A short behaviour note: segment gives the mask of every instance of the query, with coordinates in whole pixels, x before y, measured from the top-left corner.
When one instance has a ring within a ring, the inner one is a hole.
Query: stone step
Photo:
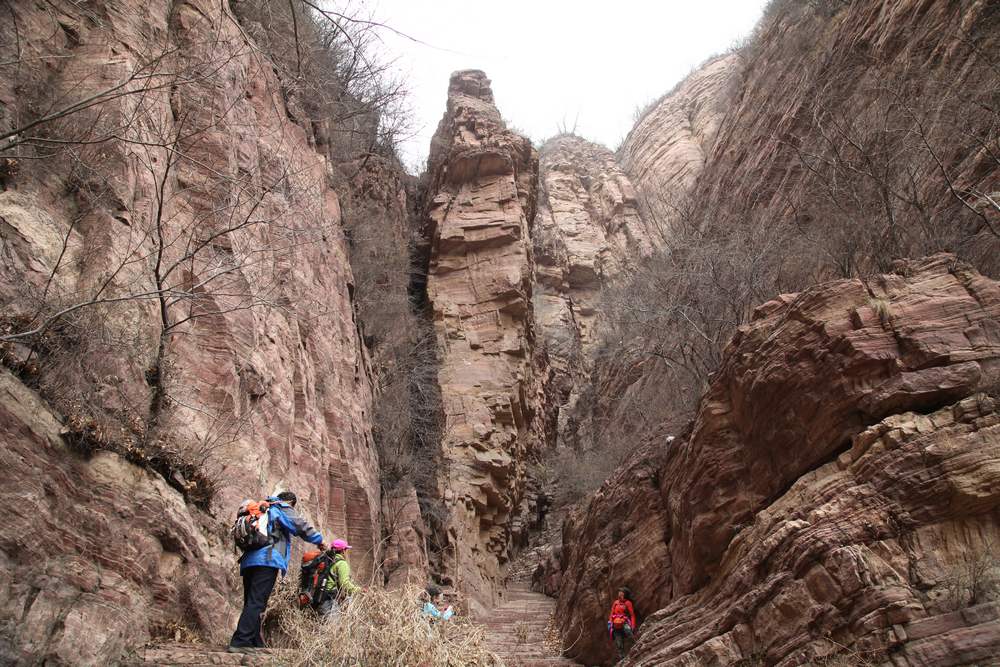
[[[508,660],[515,658],[522,659],[540,659],[556,657],[551,650],[541,647],[534,650],[528,650],[490,646],[490,650]]]
[[[227,665],[234,666],[260,667],[280,661],[283,651],[276,649],[261,650],[251,654],[228,653],[224,647],[190,644],[171,644],[147,647],[140,651],[133,665],[157,665],[163,667],[198,667]]]

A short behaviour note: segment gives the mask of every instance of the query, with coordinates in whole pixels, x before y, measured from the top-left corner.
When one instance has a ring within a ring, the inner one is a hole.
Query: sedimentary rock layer
[[[55,341],[78,341],[63,368],[42,356],[40,380],[64,414],[56,414],[9,374],[0,393],[0,489],[8,528],[1,539],[3,590],[0,594],[0,660],[30,663],[109,664],[127,648],[145,641],[154,627],[191,627],[220,642],[233,628],[240,593],[225,529],[239,501],[282,487],[297,491],[302,512],[325,532],[354,542],[354,564],[363,579],[378,535],[379,488],[371,435],[371,383],[348,292],[352,279],[327,161],[311,148],[311,131],[290,121],[275,74],[224,3],[186,0],[180,2],[15,4],[4,24],[3,61],[24,60],[0,76],[4,129],[15,126],[35,104],[54,109],[127,82],[101,104],[34,131],[42,138],[101,139],[80,145],[77,153],[54,151],[55,157],[7,165],[0,194],[0,234],[5,248],[0,283],[4,317],[31,313],[42,297],[73,305],[109,281],[104,296],[119,297],[153,285],[158,248],[168,263],[178,259],[186,243],[205,243],[205,251],[180,266],[175,275],[203,276],[214,267],[228,276],[223,290],[206,283],[193,313],[182,300],[169,304],[170,333],[152,300],[130,300],[81,311]],[[180,494],[193,483],[176,470],[165,478],[123,459],[140,460],[146,444],[194,459],[217,488],[205,511],[197,509]],[[87,455],[62,443],[57,419],[89,425],[75,437],[97,453]]]
[[[537,155],[528,139],[506,129],[494,102],[488,78],[480,70],[453,73],[449,87],[447,110],[432,141],[426,198],[425,237],[429,243],[427,293],[433,312],[440,364],[438,377],[444,408],[440,486],[447,510],[447,546],[439,564],[445,580],[484,602],[494,597],[501,564],[507,561],[514,532],[524,528],[516,516],[524,507],[525,471],[529,454],[544,443],[546,424],[540,360],[534,342],[531,295],[532,269],[530,229],[535,217]]]
[[[674,89],[650,106],[628,134],[618,153],[620,165],[640,189],[671,194],[679,199],[694,185],[712,151],[716,135],[738,91],[739,57],[730,54],[711,59],[677,85]]]
[[[583,422],[589,420],[588,409],[578,401],[586,394],[598,346],[602,341],[602,302],[606,289],[631,266],[640,261],[662,244],[661,230],[641,217],[638,211],[635,188],[615,162],[613,154],[606,148],[572,135],[564,135],[551,140],[542,148],[540,163],[539,208],[532,234],[535,264],[534,309],[541,340],[554,375],[552,399],[559,401],[559,438],[563,444],[572,445]]]
[[[895,272],[870,281],[850,280],[828,283],[764,304],[732,340],[688,435],[672,443],[659,443],[636,455],[630,465],[612,477],[564,527],[559,615],[564,639],[577,640],[573,653],[589,660],[611,657],[602,631],[607,603],[617,586],[630,585],[640,611],[648,616],[628,665],[730,664],[750,659],[789,666],[845,651],[900,656],[898,664],[964,664],[996,654],[1000,644],[996,611],[985,592],[968,585],[968,567],[991,560],[1000,531],[1000,413],[995,395],[1000,375],[1000,285],[944,254],[923,260],[899,263]]]

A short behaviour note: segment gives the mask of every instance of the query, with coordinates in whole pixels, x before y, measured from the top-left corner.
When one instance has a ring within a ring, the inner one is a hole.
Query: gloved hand
[[[612,622],[609,620],[607,623],[607,625],[609,633],[609,638],[613,639],[613,629]]]

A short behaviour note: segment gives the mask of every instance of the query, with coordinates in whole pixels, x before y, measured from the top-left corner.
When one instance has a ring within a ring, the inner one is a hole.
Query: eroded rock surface
[[[418,496],[412,485],[404,485],[383,496],[383,530],[389,536],[382,564],[382,569],[388,587],[395,588],[407,585],[423,586],[427,579],[428,567],[427,540],[427,529],[420,510]]]
[[[618,154],[622,169],[633,179],[637,187],[680,199],[694,184],[707,162],[726,112],[730,109],[739,82],[733,77],[739,66],[738,56],[730,54],[712,59],[682,81],[677,87],[651,106],[628,134]]]
[[[377,465],[371,442],[371,382],[349,295],[352,277],[340,223],[339,199],[328,184],[329,164],[312,146],[312,133],[291,120],[276,76],[224,3],[189,0],[178,2],[61,4],[18,3],[3,30],[16,30],[21,78],[0,76],[4,129],[16,122],[19,105],[67,103],[111,87],[134,71],[153,75],[133,81],[134,93],[115,97],[68,123],[37,130],[44,136],[102,136],[104,141],[83,145],[75,158],[25,162],[13,176],[7,171],[0,196],[0,232],[5,242],[0,287],[4,318],[31,312],[42,294],[67,304],[86,299],[106,279],[113,298],[150,285],[156,246],[152,221],[160,208],[166,261],[176,261],[183,238],[212,240],[197,270],[227,269],[230,280],[186,323],[183,302],[171,307],[173,330],[157,363],[162,321],[152,301],[132,301],[91,309],[59,334],[79,342],[64,366],[44,369],[62,414],[55,414],[12,376],[4,374],[0,406],[2,492],[9,529],[1,540],[3,588],[0,594],[0,661],[57,664],[108,664],[159,627],[181,624],[220,642],[232,631],[239,605],[239,584],[226,530],[237,503],[281,486],[297,491],[304,514],[328,535],[348,538],[354,545],[359,578],[366,578],[380,531]],[[193,483],[177,470],[163,478],[121,457],[141,458],[142,439],[163,437],[164,447],[204,463],[216,494],[202,511],[180,495]],[[92,454],[66,448],[56,420],[87,425],[73,434]],[[16,41],[6,32],[3,61]],[[181,68],[183,80],[168,80]]]
[[[463,71],[452,74],[446,112],[432,141],[425,215],[429,257],[427,292],[438,340],[439,382],[444,408],[440,486],[449,515],[445,528],[447,545],[439,563],[446,582],[472,595],[474,604],[491,603],[499,583],[500,566],[508,560],[516,529],[528,527],[516,517],[530,508],[524,493],[528,455],[544,444],[546,425],[542,367],[534,341],[532,302],[532,266],[530,228],[534,221],[538,158],[528,139],[506,129],[494,102],[489,81],[481,71]]]
[[[575,656],[610,659],[603,630],[606,607],[617,585],[630,585],[641,613],[650,614],[628,664],[657,665],[732,664],[745,659],[763,659],[768,664],[795,665],[844,650],[904,656],[896,664],[964,664],[996,653],[1000,638],[989,597],[958,584],[968,563],[993,558],[1000,525],[1000,416],[995,395],[1000,373],[1000,286],[946,255],[899,264],[897,272],[869,281],[850,280],[828,283],[764,304],[733,339],[687,436],[636,454],[629,466],[612,477],[564,527],[559,614],[567,646],[577,639]],[[955,657],[942,659],[954,641]]]
[[[598,346],[603,342],[602,314],[605,289],[632,266],[662,244],[661,230],[639,215],[634,185],[617,165],[609,149],[572,135],[564,135],[549,141],[542,149],[540,162],[539,209],[532,235],[535,261],[534,309],[541,340],[554,375],[551,387],[559,404],[559,440],[562,445],[573,446],[579,431],[587,431],[589,404],[586,399]]]

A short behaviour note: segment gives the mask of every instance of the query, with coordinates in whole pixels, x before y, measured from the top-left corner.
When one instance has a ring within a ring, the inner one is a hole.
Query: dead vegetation
[[[941,583],[943,601],[945,609],[952,611],[959,611],[979,604],[1000,600],[1000,558],[993,543],[988,541],[979,547],[966,552],[949,566]]]
[[[947,59],[935,59],[926,44],[892,44],[896,58],[873,50],[838,54],[836,43],[817,49],[816,40],[832,40],[830,26],[843,17],[843,2],[784,0],[772,2],[746,48],[752,51],[733,78],[731,107],[725,132],[732,150],[714,153],[693,190],[684,196],[668,185],[649,184],[641,196],[645,217],[667,231],[664,249],[637,269],[629,282],[607,293],[605,308],[611,323],[596,374],[594,443],[597,448],[642,441],[664,427],[675,433],[689,419],[734,330],[751,320],[756,307],[780,294],[797,292],[825,279],[870,277],[892,271],[896,260],[949,250],[986,275],[1000,275],[1000,211],[994,191],[1000,164],[1000,63],[995,56],[996,13],[982,25],[954,28],[940,39],[953,47]],[[809,91],[776,127],[758,113],[759,101],[774,93],[772,79],[757,72],[797,52],[796,72]],[[884,324],[891,319],[890,309],[877,301],[871,305]],[[755,148],[743,152],[741,140]]]
[[[272,618],[271,626],[276,630],[270,645],[287,650],[281,652],[280,665],[299,667],[337,665],[370,665],[408,667],[415,665],[474,665],[502,667],[501,659],[485,647],[484,629],[458,614],[447,622],[431,623],[421,614],[418,589],[409,587],[395,592],[369,588],[354,596],[339,616],[324,621],[312,613],[303,612],[287,607],[276,624]],[[279,598],[272,605],[290,603],[290,599]]]
[[[16,104],[0,108],[0,193],[11,190],[16,207],[22,200],[16,192],[42,182],[61,191],[65,219],[39,219],[40,248],[11,246],[13,261],[0,268],[5,289],[4,320],[0,325],[0,358],[64,416],[68,440],[80,453],[109,449],[161,474],[192,501],[206,507],[212,498],[217,454],[250,431],[262,390],[243,387],[245,364],[237,369],[245,395],[191,399],[189,371],[177,359],[219,330],[275,315],[309,320],[324,308],[289,292],[286,275],[308,246],[325,243],[342,229],[329,226],[320,191],[334,184],[344,193],[363,166],[378,160],[399,172],[394,145],[408,125],[404,86],[373,53],[379,26],[354,10],[339,12],[302,0],[286,3],[246,2],[234,4],[236,15],[220,14],[223,26],[164,35],[134,46],[137,51],[100,67],[99,73],[69,68],[58,90],[47,83],[37,62],[62,62],[63,52],[85,38],[52,8],[38,10],[38,19],[52,24],[37,40],[18,31],[24,24],[17,15],[2,28],[0,73],[19,94]],[[324,175],[308,155],[292,158],[280,149],[290,140],[278,128],[250,127],[241,104],[259,94],[272,95],[335,168]],[[265,139],[277,150],[230,161],[233,138],[258,131],[276,133]],[[41,264],[47,275],[26,281]],[[406,273],[406,259],[391,266]],[[80,24],[101,30],[97,19]],[[42,251],[37,259],[19,253]],[[243,80],[246,90],[229,90]],[[384,290],[374,282],[363,289]]]

